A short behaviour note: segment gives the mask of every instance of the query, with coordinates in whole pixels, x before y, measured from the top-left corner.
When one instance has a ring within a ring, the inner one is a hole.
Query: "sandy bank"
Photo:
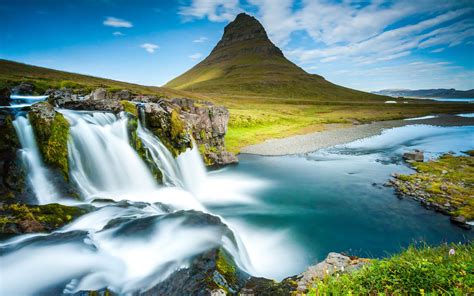
[[[417,124],[423,124],[441,126],[457,126],[474,125],[474,118],[461,117],[452,115],[440,115],[440,117],[414,120],[399,120],[375,122],[368,124],[352,126],[348,128],[344,128],[289,137],[281,139],[275,139],[266,141],[262,143],[248,146],[241,149],[241,153],[264,155],[272,156],[305,153],[316,151],[316,150],[350,142],[363,138],[373,136],[379,134],[385,129]]]

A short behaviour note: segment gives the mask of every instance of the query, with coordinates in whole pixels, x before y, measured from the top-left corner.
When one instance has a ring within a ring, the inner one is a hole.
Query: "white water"
[[[54,185],[48,181],[49,173],[43,164],[37,144],[34,135],[33,129],[26,117],[19,115],[13,122],[16,131],[22,147],[20,151],[22,160],[28,173],[27,176],[29,182],[35,194],[39,204],[44,204],[57,201],[59,195]]]
[[[59,110],[71,124],[68,144],[71,182],[75,182],[85,203],[93,205],[99,209],[81,217],[50,235],[44,234],[26,235],[12,239],[0,244],[6,251],[0,257],[1,272],[0,295],[33,295],[55,287],[62,287],[64,293],[74,293],[81,290],[95,290],[107,287],[120,294],[126,294],[151,287],[164,279],[177,269],[187,267],[192,257],[218,246],[224,247],[233,257],[239,267],[254,275],[281,278],[285,273],[286,268],[271,268],[278,266],[280,259],[274,256],[263,256],[263,246],[274,246],[281,255],[286,247],[284,233],[262,235],[261,230],[250,228],[237,221],[209,220],[206,205],[233,203],[257,203],[251,193],[266,187],[269,183],[237,174],[225,177],[212,175],[208,176],[196,146],[175,159],[160,141],[146,129],[139,125],[138,134],[151,158],[164,174],[164,185],[159,185],[144,162],[130,145],[127,128],[128,120],[125,114],[114,115],[109,113]],[[27,118],[19,116],[14,122],[21,139],[31,181],[40,203],[54,202],[81,205],[81,202],[62,199],[58,197],[43,165]],[[96,198],[128,202],[97,201]],[[235,233],[237,229],[243,233],[242,239]],[[27,285],[23,284],[26,273],[29,280]],[[62,234],[73,238],[63,239]]]

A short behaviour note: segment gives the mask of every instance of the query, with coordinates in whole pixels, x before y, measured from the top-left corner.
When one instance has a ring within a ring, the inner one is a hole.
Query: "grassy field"
[[[125,89],[132,91],[133,93],[147,95],[154,95],[166,97],[189,97],[199,99],[203,99],[203,97],[198,95],[182,91],[152,86],[145,86],[102,78],[39,67],[0,59],[0,88],[7,86],[14,86],[22,82],[29,82],[35,85],[35,93],[42,94],[49,88],[58,88],[66,87],[74,89],[81,89],[87,91],[91,91],[97,88],[102,87],[109,89],[111,91],[115,91]]]
[[[395,104],[384,104],[385,100],[366,100],[360,99],[356,101],[297,100],[289,98],[273,98],[254,96],[218,96],[211,94],[205,94],[209,101],[225,105],[230,111],[229,131],[226,137],[226,145],[231,152],[238,152],[244,146],[255,144],[273,138],[280,138],[295,135],[321,131],[331,128],[341,128],[349,126],[355,123],[364,123],[375,121],[399,119],[422,116],[430,114],[447,113],[474,112],[474,104],[444,103],[422,100],[412,100],[404,99]]]
[[[423,100],[412,100],[404,99],[398,104],[385,104],[386,97],[374,96],[358,91],[356,96],[318,97],[301,97],[290,94],[259,95],[248,93],[242,94],[238,91],[233,95],[227,95],[220,93],[198,93],[171,89],[163,87],[144,86],[95,77],[65,72],[8,61],[0,60],[0,87],[7,85],[15,85],[22,81],[32,82],[36,86],[36,90],[40,94],[49,88],[69,87],[90,90],[100,87],[104,87],[113,90],[127,89],[137,94],[147,94],[171,98],[176,97],[186,97],[204,101],[209,101],[226,106],[230,111],[229,131],[226,137],[226,145],[230,151],[237,153],[242,147],[271,139],[324,130],[336,122],[341,128],[356,122],[364,122],[405,118],[436,113],[447,113],[474,112],[474,104],[456,103],[442,103]],[[403,105],[404,100],[409,103]]]

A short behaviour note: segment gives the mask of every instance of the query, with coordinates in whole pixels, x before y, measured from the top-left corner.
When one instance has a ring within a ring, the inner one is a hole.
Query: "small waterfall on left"
[[[59,194],[54,185],[50,182],[48,177],[49,171],[43,164],[39,149],[37,145],[32,126],[31,125],[26,115],[17,115],[16,119],[13,122],[15,129],[20,141],[22,148],[20,151],[22,160],[28,172],[28,179],[36,196],[38,203],[43,204],[54,202],[59,198]]]

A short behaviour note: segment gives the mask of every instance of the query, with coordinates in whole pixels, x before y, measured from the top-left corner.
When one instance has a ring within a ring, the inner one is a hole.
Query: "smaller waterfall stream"
[[[31,186],[37,198],[38,204],[44,204],[54,202],[59,198],[59,193],[55,187],[48,179],[48,169],[43,164],[39,149],[37,145],[32,127],[27,117],[23,115],[18,115],[16,119],[13,122],[15,129],[20,141],[22,148],[20,151],[23,162],[28,172],[27,176]]]

